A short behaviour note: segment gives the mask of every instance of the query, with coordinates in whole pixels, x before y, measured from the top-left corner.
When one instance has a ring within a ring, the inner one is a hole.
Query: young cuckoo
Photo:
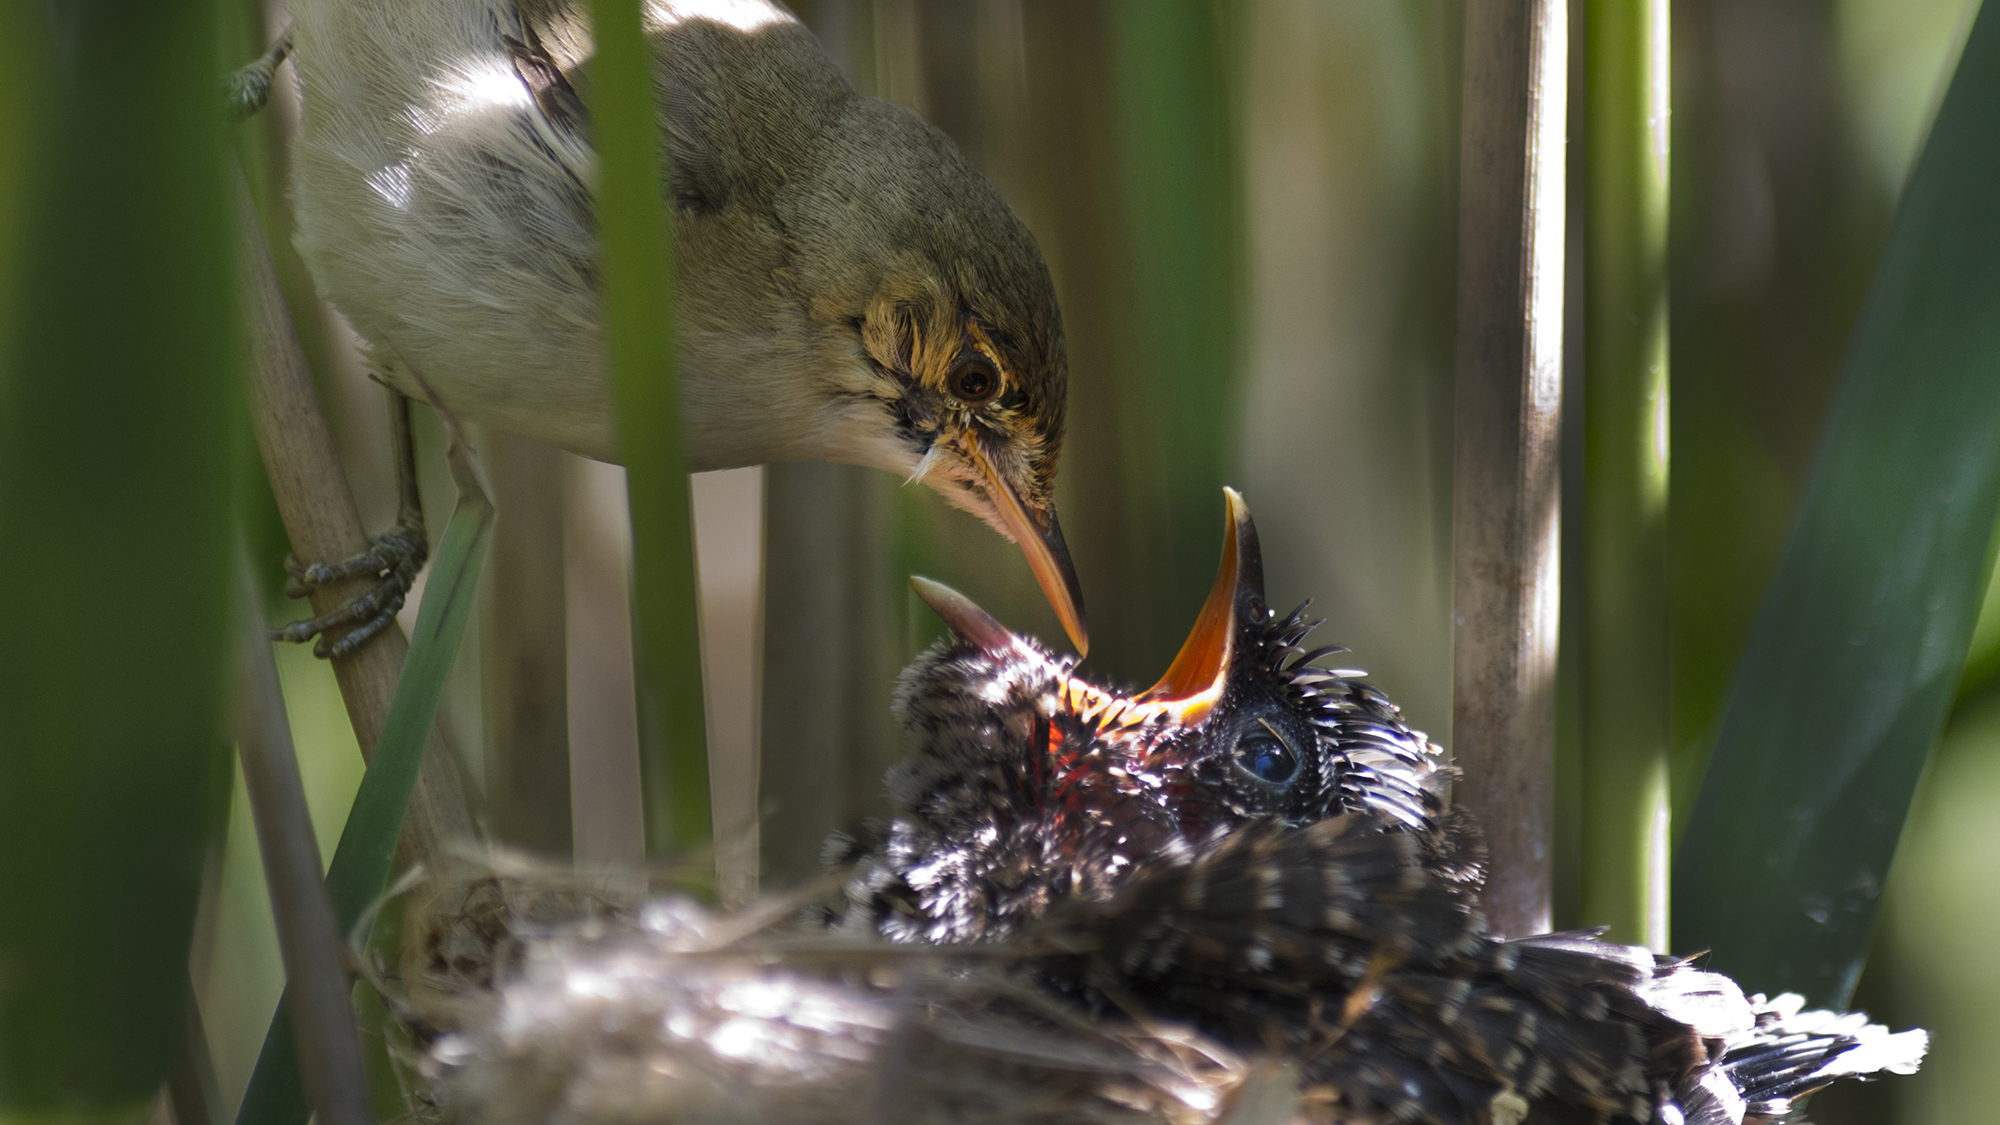
[[[1927,1048],[1923,1031],[1893,1033],[1857,1014],[1805,1010],[1798,997],[1747,997],[1729,978],[1584,932],[1501,938],[1481,920],[1476,832],[1445,803],[1446,766],[1380,693],[1298,649],[1309,625],[1264,606],[1254,528],[1234,495],[1222,572],[1186,646],[1160,685],[1137,694],[1094,685],[945,588],[919,586],[957,634],[911,665],[899,701],[912,752],[889,778],[898,814],[876,847],[860,848],[841,927],[812,933],[758,932],[788,912],[781,900],[722,917],[672,899],[574,924],[537,916],[538,893],[499,895],[490,879],[427,933],[461,936],[486,953],[460,960],[441,939],[407,976],[454,998],[434,1010],[453,1022],[428,1056],[446,1101],[485,1121],[666,1122],[1230,1123],[1352,1125],[1742,1125],[1786,1119],[1805,1095],[1840,1078],[1914,1071]]]

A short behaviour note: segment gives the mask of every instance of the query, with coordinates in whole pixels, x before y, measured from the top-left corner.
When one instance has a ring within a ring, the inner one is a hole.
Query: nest
[[[467,862],[429,879],[409,902],[401,990],[376,982],[413,1036],[423,1121],[535,1125],[918,1122],[1014,1125],[1055,1122],[1114,1125],[1278,1125],[1296,1113],[1296,1076],[1226,1049],[1185,1027],[1117,1015],[1096,1019],[1037,980],[1034,953],[1006,946],[901,947],[813,929],[797,922],[805,896],[766,900],[735,911],[714,911],[682,896],[644,900],[632,885],[539,868],[502,856]]]

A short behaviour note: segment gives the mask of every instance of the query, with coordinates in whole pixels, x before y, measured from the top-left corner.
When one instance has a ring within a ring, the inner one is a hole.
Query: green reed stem
[[[1667,937],[1667,867],[1669,834],[1666,555],[1669,471],[1666,241],[1668,188],[1668,0],[1592,0],[1585,20],[1587,97],[1585,430],[1582,831],[1581,922],[1610,927],[1610,937],[1664,948]]]
[[[615,389],[621,455],[627,469],[634,542],[634,640],[640,716],[642,784],[649,855],[673,854],[710,845],[712,836],[692,519],[675,362],[671,246],[664,212],[662,130],[652,71],[652,52],[643,31],[638,0],[592,0],[597,52],[591,63],[592,124],[600,161],[597,203],[606,350]]]

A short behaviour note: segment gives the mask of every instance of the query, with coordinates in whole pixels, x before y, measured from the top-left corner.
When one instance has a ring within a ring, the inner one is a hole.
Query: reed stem
[[[648,853],[661,857],[710,846],[712,835],[692,518],[676,371],[671,246],[664,208],[661,108],[655,96],[652,51],[643,31],[638,0],[592,0],[596,53],[590,64],[593,133],[600,160],[596,213],[602,272],[603,325],[616,402],[621,456],[627,469],[634,545],[634,640]]]
[[[1454,532],[1453,745],[1464,776],[1456,798],[1479,818],[1489,840],[1490,874],[1482,905],[1499,931],[1520,936],[1549,929],[1552,896],[1556,639],[1559,595],[1559,479],[1565,190],[1563,162],[1568,50],[1567,11],[1561,0],[1518,0],[1469,7],[1465,26],[1461,132],[1453,528]]]
[[[1586,60],[1588,152],[1586,225],[1585,514],[1582,730],[1583,856],[1580,919],[1585,925],[1608,925],[1610,938],[1666,949],[1669,828],[1666,555],[1668,503],[1668,295],[1666,271],[1668,176],[1668,0],[1592,0],[1588,8]]]

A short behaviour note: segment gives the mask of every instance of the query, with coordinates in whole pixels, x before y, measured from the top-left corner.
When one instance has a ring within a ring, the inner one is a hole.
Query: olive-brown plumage
[[[905,109],[859,95],[792,15],[767,0],[649,0],[644,8],[669,155],[680,391],[692,470],[787,460],[831,460],[881,468],[923,481],[1020,543],[1078,647],[1086,642],[1079,592],[1052,504],[1068,381],[1061,322],[1050,278],[1032,236],[1002,198],[945,136]],[[582,0],[296,0],[289,46],[304,98],[294,186],[298,246],[320,287],[358,329],[382,378],[420,399],[426,384],[459,415],[604,459],[618,459],[600,323],[587,60],[593,50]]]

